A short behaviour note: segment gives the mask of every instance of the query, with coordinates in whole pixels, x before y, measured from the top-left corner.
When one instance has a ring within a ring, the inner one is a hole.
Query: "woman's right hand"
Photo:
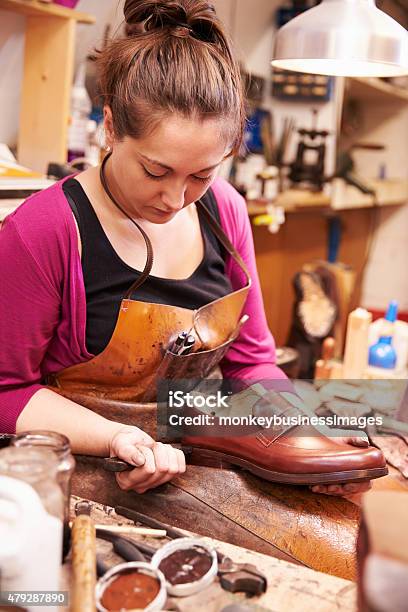
[[[115,456],[136,466],[133,470],[117,473],[116,477],[119,487],[124,490],[133,490],[139,493],[143,493],[149,489],[156,487],[168,481],[177,475],[185,472],[186,468],[184,454],[181,450],[175,449],[170,445],[156,442],[146,433],[136,427],[124,426],[115,433],[110,442],[110,457]]]

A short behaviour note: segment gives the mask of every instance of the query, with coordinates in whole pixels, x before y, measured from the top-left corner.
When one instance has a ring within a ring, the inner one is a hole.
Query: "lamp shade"
[[[323,0],[321,4],[306,11],[290,21],[276,32],[274,55],[272,65],[282,69],[311,73],[339,76],[372,77],[392,77],[408,74],[408,32],[396,21],[376,7],[374,0]]]

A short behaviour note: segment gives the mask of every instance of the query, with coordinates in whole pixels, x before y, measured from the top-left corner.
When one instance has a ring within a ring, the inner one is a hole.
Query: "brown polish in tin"
[[[138,609],[144,609],[155,599],[159,592],[160,588],[160,584],[157,579],[142,572],[133,570],[126,571],[128,572],[123,572],[109,584],[103,594],[101,602],[104,608],[110,612],[115,612]]]
[[[212,565],[212,559],[209,553],[204,549],[198,546],[194,546],[190,548],[179,550],[165,557],[160,563],[159,568],[163,573],[167,581],[172,585],[183,584],[197,581],[205,575],[210,569]]]

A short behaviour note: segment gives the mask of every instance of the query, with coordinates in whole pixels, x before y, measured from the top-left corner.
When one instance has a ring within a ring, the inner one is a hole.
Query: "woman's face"
[[[106,172],[109,185],[115,196],[132,216],[152,223],[161,224],[168,222],[183,208],[196,201],[205,193],[216,176],[217,169],[229,151],[221,120],[207,119],[202,121],[169,115],[151,134],[143,138],[137,139],[126,137],[121,141],[115,141],[112,128],[110,109],[105,109],[105,127],[107,135],[107,143],[112,149],[112,155],[108,162]]]

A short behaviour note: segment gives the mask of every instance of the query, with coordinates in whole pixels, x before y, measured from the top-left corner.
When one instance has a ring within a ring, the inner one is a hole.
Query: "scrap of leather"
[[[408,480],[408,445],[406,439],[408,437],[401,434],[395,434],[375,435],[371,434],[370,439],[373,444],[382,451],[388,463],[389,463],[394,467]]]
[[[359,507],[344,499],[314,494],[306,488],[272,484],[246,473],[192,466],[188,467],[187,472],[170,483],[141,495],[120,490],[113,474],[103,471],[101,458],[77,456],[77,468],[73,477],[72,488],[73,494],[113,506],[122,505],[134,509],[173,526],[209,536],[292,562],[298,562],[318,570],[352,580],[355,574],[354,548],[359,516]]]

